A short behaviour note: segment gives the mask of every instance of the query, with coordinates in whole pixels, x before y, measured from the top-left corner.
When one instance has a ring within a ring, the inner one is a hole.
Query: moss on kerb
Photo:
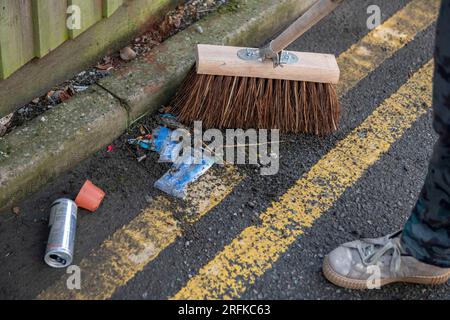
[[[228,0],[228,1],[225,5],[221,6],[218,10],[219,13],[230,12],[237,12],[240,8],[241,10],[242,6],[246,5],[247,1],[245,0]]]

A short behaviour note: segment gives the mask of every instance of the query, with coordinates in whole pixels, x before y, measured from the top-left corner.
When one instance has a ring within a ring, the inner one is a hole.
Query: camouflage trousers
[[[402,244],[406,252],[426,263],[443,267],[450,267],[450,0],[442,0],[442,6],[437,25],[435,60],[435,71],[433,85],[433,125],[440,138],[435,146],[425,183],[411,215],[404,228],[402,235]]]

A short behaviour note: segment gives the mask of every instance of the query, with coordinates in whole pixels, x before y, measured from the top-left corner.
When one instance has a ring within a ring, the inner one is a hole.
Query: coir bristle
[[[193,67],[180,90],[176,95],[173,104],[173,111],[183,123],[190,124],[194,121],[203,121],[203,128],[241,128],[278,129],[284,133],[305,133],[319,135],[329,134],[337,130],[340,114],[340,107],[338,97],[334,86],[330,84],[297,81],[206,75],[197,74]]]

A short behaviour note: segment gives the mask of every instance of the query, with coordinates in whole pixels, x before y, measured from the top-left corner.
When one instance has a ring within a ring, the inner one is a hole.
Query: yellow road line
[[[79,265],[81,271],[82,281],[81,290],[69,290],[66,285],[67,275],[62,276],[55,284],[41,293],[37,298],[42,299],[106,299],[112,296],[116,289],[129,281],[151,261],[157,257],[159,253],[173,243],[182,232],[179,222],[174,217],[174,212],[183,212],[184,222],[193,223],[199,219],[224,199],[243,178],[234,167],[226,167],[215,172],[209,172],[200,179],[190,190],[190,197],[186,200],[187,204],[181,208],[173,208],[172,200],[162,196],[155,199],[151,206],[139,214],[129,223],[117,231],[97,249],[81,261]]]
[[[431,105],[431,90],[433,64],[431,60],[394,94],[380,105],[365,121],[319,161],[276,202],[261,215],[262,225],[248,227],[207,264],[175,295],[172,299],[230,299],[239,297],[259,276],[263,275],[289,246],[326,211],[330,209],[337,199],[351,186],[362,177],[366,170],[377,161],[404,132],[421,116],[426,113]]]
[[[359,81],[373,71],[386,60],[390,58],[397,51],[413,40],[417,34],[431,25],[437,18],[440,4],[440,0],[413,0],[378,27],[373,30],[346,51],[339,56],[338,61],[341,71],[341,78],[340,83],[337,89],[340,95],[344,94],[354,87]]]
[[[149,250],[147,246],[147,238],[138,236],[123,238],[122,234],[140,234],[139,223],[134,227],[134,221],[117,231],[111,238],[103,243],[99,249],[94,251],[80,263],[85,281],[82,283],[94,283],[99,289],[87,287],[77,292],[67,291],[65,283],[67,276],[63,276],[57,283],[41,293],[38,298],[44,299],[71,298],[104,299],[109,298],[114,292],[117,287],[125,284],[138,272],[144,267],[145,263],[136,264],[131,267],[122,262],[122,266],[127,268],[127,272],[113,269],[120,266],[116,261],[125,261],[129,258],[127,246],[135,247],[133,255],[146,257],[145,262],[149,263],[163,250],[175,241],[181,230],[177,228],[162,228],[153,230],[166,240],[158,242],[153,255],[145,255]],[[416,34],[431,24],[436,18],[436,12],[439,1],[414,0],[387,21],[345,52],[337,59],[341,69],[342,79],[338,87],[339,94],[343,95],[384,61],[414,38]],[[190,204],[177,210],[184,214],[186,223],[194,223],[218,204],[244,179],[237,173],[237,169],[229,167],[224,175],[207,174],[194,186]],[[171,203],[167,198],[162,197],[155,200],[151,207],[139,214],[135,219],[150,219],[154,216],[155,221],[163,221],[173,219]],[[383,35],[396,34],[397,23],[402,22],[409,15],[407,35],[400,41],[395,41],[394,46],[389,42],[390,38]],[[371,60],[361,56],[361,52],[367,52],[365,48],[371,48]],[[116,243],[118,238],[125,243]],[[152,234],[148,234],[149,239],[153,238]],[[372,42],[373,46],[365,45]],[[210,190],[211,185],[215,186]]]

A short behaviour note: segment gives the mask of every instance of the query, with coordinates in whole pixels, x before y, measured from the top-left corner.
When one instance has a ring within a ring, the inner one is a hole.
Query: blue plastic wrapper
[[[151,149],[152,141],[153,140],[144,139],[146,140],[134,139],[128,139],[128,143],[132,145],[137,145],[142,148],[145,149]]]
[[[161,178],[155,182],[154,186],[158,189],[166,193],[178,198],[184,199],[187,194],[187,188],[189,184],[195,181],[207,171],[211,168],[215,161],[214,158],[205,156],[199,164],[192,163],[192,160],[190,164],[184,162],[180,164],[174,164],[172,168]]]
[[[169,144],[171,141],[172,130],[169,129],[165,127],[160,126],[153,130],[152,135],[152,143],[151,150],[160,153],[165,145]]]
[[[175,141],[168,140],[170,141],[164,141],[162,148],[160,152],[160,155],[159,162],[176,162],[177,159],[180,152],[182,148],[182,144]]]
[[[215,158],[204,156],[199,163],[194,163],[194,157],[191,155],[183,155],[183,157],[178,157],[182,147],[182,143],[170,140],[173,131],[166,127],[160,126],[153,130],[151,139],[129,139],[127,143],[135,145],[147,150],[151,150],[160,154],[159,162],[172,162],[174,166],[161,178],[153,185],[158,189],[172,196],[183,199],[186,197],[188,185],[195,181],[207,171],[215,162]]]
[[[175,162],[174,160],[178,154],[182,147],[180,143],[171,140],[172,130],[165,127],[160,126],[153,130],[151,139],[129,139],[127,143],[134,145],[138,145],[140,148],[153,151],[160,153],[160,162]]]

